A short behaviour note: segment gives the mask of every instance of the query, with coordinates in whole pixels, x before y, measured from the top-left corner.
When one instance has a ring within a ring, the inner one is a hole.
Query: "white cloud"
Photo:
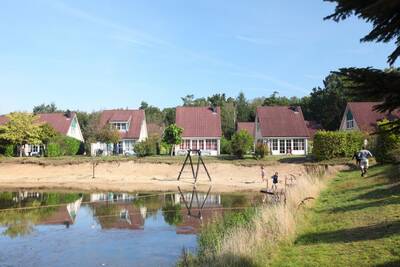
[[[258,45],[276,45],[276,42],[274,42],[270,40],[259,38],[252,37],[240,35],[235,36],[236,39],[250,43]]]

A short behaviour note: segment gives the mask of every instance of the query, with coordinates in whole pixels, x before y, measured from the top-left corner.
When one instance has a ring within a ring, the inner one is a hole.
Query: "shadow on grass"
[[[356,204],[340,207],[338,207],[331,209],[320,211],[323,212],[334,213],[351,211],[362,210],[362,209],[369,208],[380,207],[388,205],[399,205],[400,203],[400,197],[390,197],[392,198],[388,198],[370,202]]]
[[[400,259],[398,260],[397,260],[385,262],[384,263],[375,265],[375,267],[396,267],[400,266]]]
[[[303,235],[296,239],[295,244],[307,244],[330,243],[338,243],[345,242],[343,243],[362,241],[379,239],[395,235],[400,233],[400,221],[398,220],[378,224],[369,226],[358,227],[354,228],[327,232],[311,233]]]
[[[391,186],[386,186],[383,188],[379,188],[368,192],[364,194],[359,195],[356,199],[377,199],[388,198],[394,195],[400,195],[400,183],[397,183]]]

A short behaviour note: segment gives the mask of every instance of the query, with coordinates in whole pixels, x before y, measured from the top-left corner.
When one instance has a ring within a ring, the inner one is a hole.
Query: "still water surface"
[[[198,192],[194,190],[182,193],[178,188],[177,192],[159,193],[146,192],[130,193],[97,192],[93,193],[72,193],[21,191],[0,193],[0,266],[173,266],[184,249],[196,251],[196,233],[207,223],[217,216],[259,203],[259,198],[249,194],[218,194],[211,192]]]

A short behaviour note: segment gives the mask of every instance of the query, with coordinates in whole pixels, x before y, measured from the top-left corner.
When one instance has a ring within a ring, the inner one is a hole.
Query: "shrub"
[[[231,145],[231,141],[223,137],[221,139],[221,154],[231,154],[232,152]]]
[[[383,121],[378,124],[378,129],[377,133],[378,133],[376,140],[374,152],[377,161],[381,163],[385,163],[396,162],[400,161],[399,159],[400,145],[400,136],[397,135],[391,132],[387,131],[391,129],[386,123],[389,121]]]
[[[77,139],[65,136],[63,136],[61,141],[63,142],[60,144],[61,148],[62,155],[70,156],[77,155],[79,151],[81,146],[81,142],[78,140]]]
[[[49,143],[47,146],[47,151],[46,156],[49,157],[56,157],[61,156],[61,149],[59,144],[57,143]]]
[[[253,146],[253,138],[247,131],[243,130],[241,130],[233,135],[232,138],[231,143],[232,153],[236,156],[240,158],[241,158],[246,154],[251,151],[251,150]]]
[[[141,157],[148,156],[156,155],[158,153],[159,149],[159,138],[154,137],[150,137],[145,140],[137,143],[134,148],[134,152],[135,152],[137,156]]]
[[[268,147],[267,145],[262,143],[258,143],[255,148],[255,156],[257,159],[261,159],[265,157],[268,153],[269,152]]]
[[[47,146],[47,151],[46,156],[50,157],[65,156],[72,156],[77,155],[80,150],[83,151],[81,148],[81,141],[78,140],[74,138],[60,135],[55,136],[57,137],[52,138]]]
[[[16,148],[15,146],[11,144],[7,144],[6,146],[5,144],[3,148],[2,148],[4,156],[8,157],[12,157],[15,156],[15,152]]]
[[[362,132],[356,131],[319,131],[314,135],[313,148],[313,153],[314,157],[318,160],[325,160],[340,157],[350,157],[357,151],[362,147],[365,137]]]
[[[136,143],[134,147],[134,151],[138,157],[143,157],[147,156],[147,152],[146,145],[144,141],[143,141]]]

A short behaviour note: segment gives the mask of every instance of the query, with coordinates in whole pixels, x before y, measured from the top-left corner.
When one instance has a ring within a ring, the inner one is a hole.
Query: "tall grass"
[[[323,187],[325,178],[336,173],[336,168],[325,166],[313,166],[308,171],[308,175],[298,177],[295,184],[286,188],[286,204],[282,201],[275,204],[266,204],[258,208],[243,212],[246,215],[230,215],[216,223],[208,225],[199,236],[198,241],[199,248],[196,256],[192,257],[185,256],[185,261],[181,261],[178,265],[185,266],[256,266],[268,264],[264,261],[274,255],[274,249],[280,242],[289,241],[294,237],[296,230],[296,226],[302,219],[302,210],[300,204],[305,198],[316,198]],[[256,262],[262,258],[263,263]]]

